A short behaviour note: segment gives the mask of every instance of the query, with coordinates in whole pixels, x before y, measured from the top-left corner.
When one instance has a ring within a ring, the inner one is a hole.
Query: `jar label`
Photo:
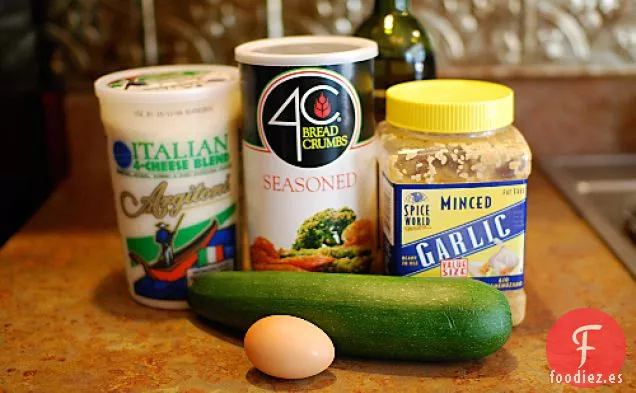
[[[485,282],[501,290],[520,290],[524,284],[524,255],[525,245],[527,180],[522,180],[482,183],[442,184],[394,184],[383,175],[381,197],[385,261],[389,274],[404,276],[469,277]]]
[[[222,128],[218,130],[207,130],[202,136],[192,135],[188,137],[157,137],[153,139],[131,138],[118,129],[109,129],[116,138],[109,138],[109,154],[118,220],[125,247],[127,275],[133,292],[137,295],[149,299],[173,302],[186,302],[188,282],[196,275],[209,270],[233,270],[235,257],[238,184],[236,158],[237,137]]]
[[[227,173],[231,170],[230,152],[236,148],[236,141],[230,141],[230,135],[228,131],[224,131],[210,137],[192,138],[181,140],[176,139],[165,141],[147,138],[138,138],[130,140],[119,139],[112,142],[112,151],[116,172],[120,175],[139,178],[184,178],[196,175],[212,174],[220,172]]]

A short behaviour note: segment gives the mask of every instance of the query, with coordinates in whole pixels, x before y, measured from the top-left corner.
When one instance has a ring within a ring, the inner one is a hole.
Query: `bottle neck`
[[[405,12],[409,12],[411,0],[375,0],[374,13],[385,14],[394,11]]]

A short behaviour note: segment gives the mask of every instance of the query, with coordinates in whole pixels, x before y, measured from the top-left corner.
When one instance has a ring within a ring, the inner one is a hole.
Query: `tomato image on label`
[[[335,72],[323,69],[304,69],[285,72],[272,80],[264,90],[259,100],[257,116],[259,133],[267,151],[271,151],[282,160],[294,166],[304,168],[315,168],[327,165],[341,157],[344,152],[355,144],[360,133],[360,100],[355,90],[348,80]]]

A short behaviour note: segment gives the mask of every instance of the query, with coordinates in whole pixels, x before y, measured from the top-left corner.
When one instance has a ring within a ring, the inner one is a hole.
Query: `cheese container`
[[[123,255],[130,292],[136,300],[148,306],[171,309],[187,308],[187,287],[193,276],[209,270],[233,270],[236,251],[237,199],[238,189],[238,157],[237,146],[240,105],[237,68],[233,67],[206,65],[181,65],[132,69],[104,76],[94,83],[99,100],[102,121],[106,132],[108,153],[117,217],[123,245]]]

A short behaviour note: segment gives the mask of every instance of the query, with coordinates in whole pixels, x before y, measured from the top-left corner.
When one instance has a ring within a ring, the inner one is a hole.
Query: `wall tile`
[[[426,27],[433,39],[442,65],[463,66],[487,65],[552,64],[575,65],[592,64],[610,67],[633,64],[636,60],[636,1],[632,0],[412,0],[413,12]],[[286,0],[283,11],[284,30],[286,34],[350,34],[370,11],[373,0],[314,0],[309,7],[306,0]]]
[[[533,61],[556,62],[566,64],[596,64],[610,66],[632,64],[636,59],[636,2],[632,0],[532,0],[533,7],[527,11],[532,13],[528,27],[528,46],[532,50],[528,59]]]
[[[308,34],[350,34],[371,10],[374,0],[60,0],[51,0],[45,32],[56,48],[51,66],[55,73],[65,78],[70,86],[85,85],[96,76],[113,70],[156,63],[233,63],[233,48],[242,42],[266,36],[268,31],[275,33],[282,29],[285,35]],[[452,75],[486,77],[501,75],[526,75],[636,74],[636,0],[413,0],[413,12],[427,28],[435,44],[442,72],[452,69]]]
[[[141,14],[139,2],[134,0],[52,0],[49,5],[47,22],[44,27],[46,38],[54,48],[50,66],[54,73],[65,80],[68,86],[86,88],[88,82],[103,73],[125,68],[140,66],[144,64],[144,52]]]
[[[183,1],[165,0],[155,0],[160,63],[181,63],[194,62],[231,64],[234,60],[233,50],[236,45],[251,40],[264,37],[268,34],[265,17],[265,0],[237,0],[233,1],[213,0],[187,0]]]

